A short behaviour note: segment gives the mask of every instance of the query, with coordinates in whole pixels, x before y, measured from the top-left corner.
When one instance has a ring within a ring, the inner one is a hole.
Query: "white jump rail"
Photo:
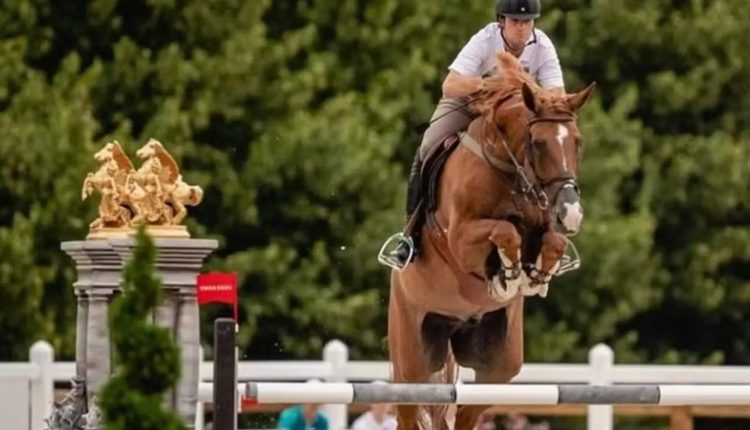
[[[567,404],[601,405],[628,404],[652,404],[677,406],[700,405],[750,405],[750,385],[623,385],[599,386],[564,384],[557,385],[547,384],[425,384],[396,383],[386,384],[354,383],[279,383],[247,382],[245,386],[245,398],[260,403],[319,403],[366,404],[379,403],[414,404],[508,405],[544,405]]]

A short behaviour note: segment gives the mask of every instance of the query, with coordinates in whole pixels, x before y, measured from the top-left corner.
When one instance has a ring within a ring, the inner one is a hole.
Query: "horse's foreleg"
[[[187,215],[187,210],[185,206],[181,203],[175,199],[173,199],[172,202],[174,206],[175,213],[172,217],[171,224],[176,225],[180,224]]]
[[[481,273],[492,279],[492,287],[489,292],[500,301],[510,300],[517,295],[520,287],[526,281],[525,275],[521,268],[521,237],[514,225],[506,221],[500,221],[493,219],[479,219],[459,222],[451,226],[449,233],[449,246],[456,257],[463,270],[468,272]],[[500,273],[485,273],[486,260],[495,245],[503,267]]]
[[[488,254],[492,251],[493,245],[489,240],[490,234],[498,221],[489,219],[478,219],[474,220],[452,221],[447,235],[449,248],[456,259],[461,269],[467,272],[480,274],[484,275],[486,258]]]
[[[552,277],[558,270],[568,242],[563,234],[549,231],[542,236],[542,246],[540,252],[534,265],[530,268],[528,276],[531,281],[528,286],[524,286],[522,290],[523,294],[527,296],[537,295],[538,294],[542,297],[547,296],[548,284]]]
[[[505,336],[502,342],[488,344],[483,353],[487,355],[478,360],[484,364],[471,366],[475,371],[475,383],[491,384],[502,384],[510,382],[520,371],[523,363],[523,297],[517,297],[506,309],[507,326]],[[456,415],[455,430],[471,430],[475,428],[478,419],[491,405],[460,405]],[[488,333],[493,333],[498,329],[492,325],[485,325],[477,328]]]
[[[133,205],[134,212],[135,214],[131,220],[130,218],[129,225],[132,227],[137,228],[138,224],[140,224],[146,217],[146,209],[143,204],[138,203]]]
[[[89,176],[84,180],[82,187],[81,195],[81,199],[84,200],[88,197],[89,194],[88,189],[90,181],[90,176],[91,174],[89,172]]]
[[[522,239],[514,225],[506,221],[498,221],[490,234],[490,240],[497,246],[499,255],[502,265],[501,272],[496,275],[493,279],[491,293],[498,299],[503,301],[511,299],[517,295],[520,288],[527,283],[525,274],[522,269],[521,250]]]

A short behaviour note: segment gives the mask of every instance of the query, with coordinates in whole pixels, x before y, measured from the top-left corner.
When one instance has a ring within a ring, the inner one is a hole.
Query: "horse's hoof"
[[[561,262],[559,259],[548,271],[543,270],[543,265],[542,256],[540,255],[533,266],[527,266],[528,274],[529,278],[531,282],[532,286],[539,285],[548,284],[559,269]]]
[[[540,284],[531,283],[531,284],[522,285],[521,290],[521,294],[524,296],[533,296],[538,295],[543,298],[547,297],[548,289],[548,283],[544,283]]]
[[[501,279],[499,274],[494,276],[490,284],[489,293],[496,301],[501,302],[509,301],[518,295],[519,289],[524,281],[525,275],[523,272],[520,276],[515,279]]]

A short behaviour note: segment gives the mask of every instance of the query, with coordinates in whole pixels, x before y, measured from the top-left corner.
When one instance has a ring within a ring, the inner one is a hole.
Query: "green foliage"
[[[177,430],[185,428],[181,420],[172,412],[163,410],[163,393],[176,384],[180,374],[179,348],[175,344],[167,328],[154,326],[148,319],[160,300],[162,289],[160,282],[153,273],[153,265],[156,251],[153,242],[145,232],[145,227],[140,225],[136,237],[136,245],[133,256],[124,269],[122,294],[112,301],[108,322],[116,358],[114,374],[103,387],[98,404],[102,411],[106,430],[142,429],[147,430],[158,430],[162,429]]]
[[[23,349],[14,346],[18,339],[31,339],[39,333],[44,326],[44,317],[38,313],[38,307],[42,297],[42,291],[47,273],[35,269],[31,245],[33,241],[33,234],[32,223],[20,214],[15,214],[11,226],[5,227],[0,227],[0,255],[4,256],[0,264],[0,285],[4,286],[2,290],[5,302],[14,304],[13,311],[7,311],[0,312],[0,329],[4,335],[0,337],[0,350],[6,354],[6,359],[21,360],[27,359],[28,355]]]
[[[60,356],[70,356],[74,350],[75,302],[71,285],[75,278],[67,257],[60,250],[60,242],[81,236],[90,206],[80,204],[81,178],[85,176],[85,162],[94,152],[93,134],[96,127],[90,104],[90,87],[98,72],[95,67],[82,72],[76,55],[72,55],[55,69],[50,81],[43,74],[23,61],[30,53],[29,41],[22,37],[0,39],[0,127],[3,131],[0,143],[0,223],[0,248],[8,250],[1,253],[2,263],[8,269],[0,282],[0,288],[9,305],[0,321],[0,330],[8,335],[0,344],[7,344],[8,348],[0,348],[0,357],[27,357],[30,342],[43,336],[51,342]],[[17,338],[20,329],[26,333]]]

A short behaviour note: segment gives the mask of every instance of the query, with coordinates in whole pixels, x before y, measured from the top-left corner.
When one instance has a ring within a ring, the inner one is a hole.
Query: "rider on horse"
[[[477,115],[468,108],[472,95],[484,91],[484,78],[496,74],[496,52],[505,51],[517,57],[524,68],[543,88],[559,90],[560,94],[565,94],[563,76],[555,47],[549,37],[542,31],[534,27],[534,23],[541,13],[541,0],[495,0],[496,20],[479,30],[462,49],[449,67],[449,72],[442,85],[443,96],[436,107],[413,161],[408,182],[406,207],[407,217],[407,227],[404,235],[400,235],[397,248],[390,253],[386,261],[402,270],[414,257],[418,246],[421,227],[419,214],[412,220],[422,197],[421,169],[424,161],[438,143],[453,134],[464,130]]]

